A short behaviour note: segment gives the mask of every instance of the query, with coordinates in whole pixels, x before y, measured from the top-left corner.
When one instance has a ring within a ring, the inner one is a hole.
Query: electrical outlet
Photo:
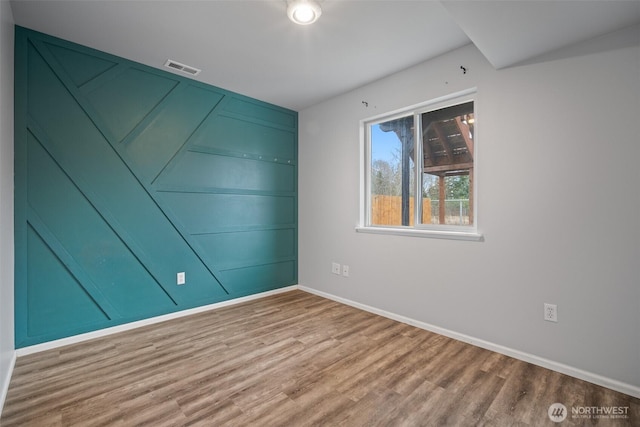
[[[558,321],[557,314],[557,305],[553,304],[544,303],[544,319],[545,321],[556,322]]]
[[[185,272],[178,272],[177,275],[177,285],[183,285],[186,283],[186,279]]]
[[[342,275],[345,277],[349,277],[349,266],[347,265],[343,265],[342,268]]]
[[[341,273],[341,266],[339,263],[333,262],[332,265],[332,273],[338,275],[342,274]]]

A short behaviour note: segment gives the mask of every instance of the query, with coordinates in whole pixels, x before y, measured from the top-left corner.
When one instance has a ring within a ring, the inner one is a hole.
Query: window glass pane
[[[371,174],[370,178],[371,186],[371,206],[370,219],[371,225],[413,225],[413,206],[415,193],[414,134],[414,120],[412,115],[370,126],[371,146]]]
[[[473,101],[421,114],[422,126],[423,170],[422,183],[423,205],[422,224],[462,225],[467,226],[474,224],[473,210],[474,125],[475,120]]]

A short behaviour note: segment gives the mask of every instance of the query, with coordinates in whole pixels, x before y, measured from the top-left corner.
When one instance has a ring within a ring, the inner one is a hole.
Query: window
[[[448,235],[477,238],[477,222],[475,210],[476,181],[475,177],[476,139],[476,120],[474,91],[468,92],[437,100],[395,113],[363,121],[364,149],[364,189],[362,221],[364,225],[358,231],[416,231],[427,235],[435,233],[440,237]]]

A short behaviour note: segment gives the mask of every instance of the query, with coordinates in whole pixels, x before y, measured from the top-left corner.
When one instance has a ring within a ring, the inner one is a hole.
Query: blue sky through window
[[[395,162],[401,151],[401,143],[395,132],[391,131],[387,132],[382,131],[377,123],[376,125],[371,126],[371,151],[372,155],[371,158],[372,162],[376,160],[383,160],[392,164]]]

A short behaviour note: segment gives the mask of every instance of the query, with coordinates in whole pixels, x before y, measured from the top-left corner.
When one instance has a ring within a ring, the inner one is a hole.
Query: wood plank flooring
[[[266,298],[166,322],[94,340],[18,358],[0,422],[1,426],[313,426],[507,426],[582,425],[627,426],[640,425],[640,400],[523,362],[297,290]],[[626,407],[627,419],[572,418],[571,407]],[[570,414],[560,425],[550,421],[547,411],[551,403],[564,403]]]

